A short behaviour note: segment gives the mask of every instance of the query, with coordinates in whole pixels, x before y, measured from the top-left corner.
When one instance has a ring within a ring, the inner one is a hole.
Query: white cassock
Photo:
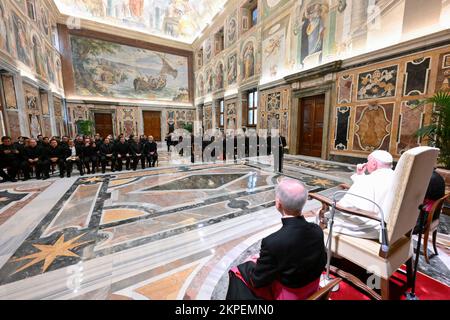
[[[355,174],[351,177],[353,184],[347,192],[367,198],[373,201],[383,208],[383,203],[386,196],[391,189],[392,182],[395,172],[391,169],[379,169],[368,175],[359,175]],[[379,239],[380,222],[375,220],[348,214],[336,211],[334,221],[333,232],[335,232],[362,238],[373,239]],[[378,213],[380,217],[379,209],[372,203],[357,197],[347,194],[337,204],[347,208],[354,208]],[[383,212],[386,222],[388,213]],[[327,213],[328,218],[331,213]]]

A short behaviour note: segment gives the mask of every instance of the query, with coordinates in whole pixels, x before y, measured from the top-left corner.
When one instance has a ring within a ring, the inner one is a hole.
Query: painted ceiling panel
[[[222,10],[227,0],[54,0],[60,11],[64,14],[74,17],[78,17],[142,32],[191,44],[218,12]]]

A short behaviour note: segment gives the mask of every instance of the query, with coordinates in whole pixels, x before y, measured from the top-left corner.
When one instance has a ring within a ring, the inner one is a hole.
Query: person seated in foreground
[[[420,215],[423,215],[423,217],[419,216],[416,225],[414,229],[414,233],[416,234],[422,231],[420,227],[424,227],[427,220],[429,214],[435,202],[441,198],[445,196],[445,181],[443,177],[434,169],[426,192],[425,196],[423,209],[420,211]],[[432,219],[433,221],[439,219],[440,211],[436,211]],[[422,226],[420,223],[422,217]]]
[[[308,192],[303,184],[295,180],[286,178],[282,180],[276,188],[276,207],[282,216],[282,228],[278,231],[263,239],[261,244],[260,255],[230,270],[229,274],[230,278],[227,299],[233,300],[250,299],[283,300],[299,300],[307,298],[319,289],[320,277],[326,264],[327,255],[324,244],[324,236],[320,227],[316,224],[307,222],[301,213],[308,197]]]
[[[355,173],[351,178],[353,183],[348,192],[338,203],[339,206],[347,208],[364,210],[376,213],[381,217],[378,207],[371,202],[352,195],[352,194],[363,197],[370,200],[383,207],[383,202],[391,188],[394,172],[392,168],[393,160],[392,156],[386,151],[378,150],[371,153],[368,157],[367,163],[359,164]],[[379,221],[336,211],[334,219],[333,232],[335,232],[362,238],[373,239],[378,239],[379,235],[380,225]],[[385,221],[387,218],[388,212],[384,212]]]

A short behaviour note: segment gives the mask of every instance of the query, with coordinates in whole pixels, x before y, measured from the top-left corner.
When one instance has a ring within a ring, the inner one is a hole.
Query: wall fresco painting
[[[298,61],[303,67],[307,67],[320,64],[322,60],[322,54],[324,38],[326,27],[326,21],[328,17],[329,11],[328,1],[308,1],[300,4],[296,7],[299,12],[294,21],[293,31],[298,43]]]
[[[286,66],[286,56],[288,53],[286,49],[286,28],[288,24],[289,19],[285,19],[263,31],[262,52],[264,64],[263,62],[262,67],[262,78],[275,78],[278,74],[282,73]]]
[[[11,52],[10,35],[9,25],[8,22],[9,22],[7,13],[3,4],[1,2],[0,5],[0,50],[7,52]]]
[[[27,36],[28,35],[26,26],[23,20],[13,13],[12,17],[13,23],[13,28],[15,39],[15,45],[18,59],[26,65],[30,66],[31,62],[29,54],[29,40]]]
[[[83,96],[97,96],[119,98],[127,98],[189,102],[188,76],[188,65],[187,58],[170,54],[117,44],[101,40],[75,36],[71,36],[74,75],[76,94]]]
[[[232,85],[232,84],[236,83],[237,77],[237,55],[238,54],[234,53],[228,56],[227,65],[227,79],[228,85]]]
[[[242,67],[242,79],[247,79],[255,75],[255,64],[256,60],[255,47],[253,41],[247,41],[243,47],[242,55],[241,59]]]
[[[225,46],[228,47],[232,45],[236,42],[237,38],[238,30],[238,25],[237,12],[235,11],[227,20],[226,24],[225,35]]]
[[[262,17],[263,19],[266,18],[271,15],[274,11],[278,9],[287,3],[290,0],[263,0],[261,1],[262,7]]]

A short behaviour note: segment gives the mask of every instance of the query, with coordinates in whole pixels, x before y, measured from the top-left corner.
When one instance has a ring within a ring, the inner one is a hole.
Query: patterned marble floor
[[[279,215],[274,207],[274,187],[281,176],[270,171],[270,160],[245,164],[206,164],[191,166],[180,165],[140,171],[90,176],[1,186],[0,217],[0,299],[222,299],[226,290],[224,276],[229,267],[250,251],[257,249],[259,240],[280,228]],[[351,172],[350,167],[331,164],[317,168],[296,168],[290,163],[285,167],[287,175],[302,180],[310,190],[330,195],[338,184],[347,180]],[[431,260],[440,266],[439,272],[445,280],[449,264],[444,260],[444,270],[437,260],[448,256],[446,251]],[[308,201],[306,211],[313,210],[320,205],[314,201]],[[315,220],[314,215],[308,215],[308,220]],[[342,174],[336,178],[336,171]],[[437,269],[430,267],[432,273]]]

